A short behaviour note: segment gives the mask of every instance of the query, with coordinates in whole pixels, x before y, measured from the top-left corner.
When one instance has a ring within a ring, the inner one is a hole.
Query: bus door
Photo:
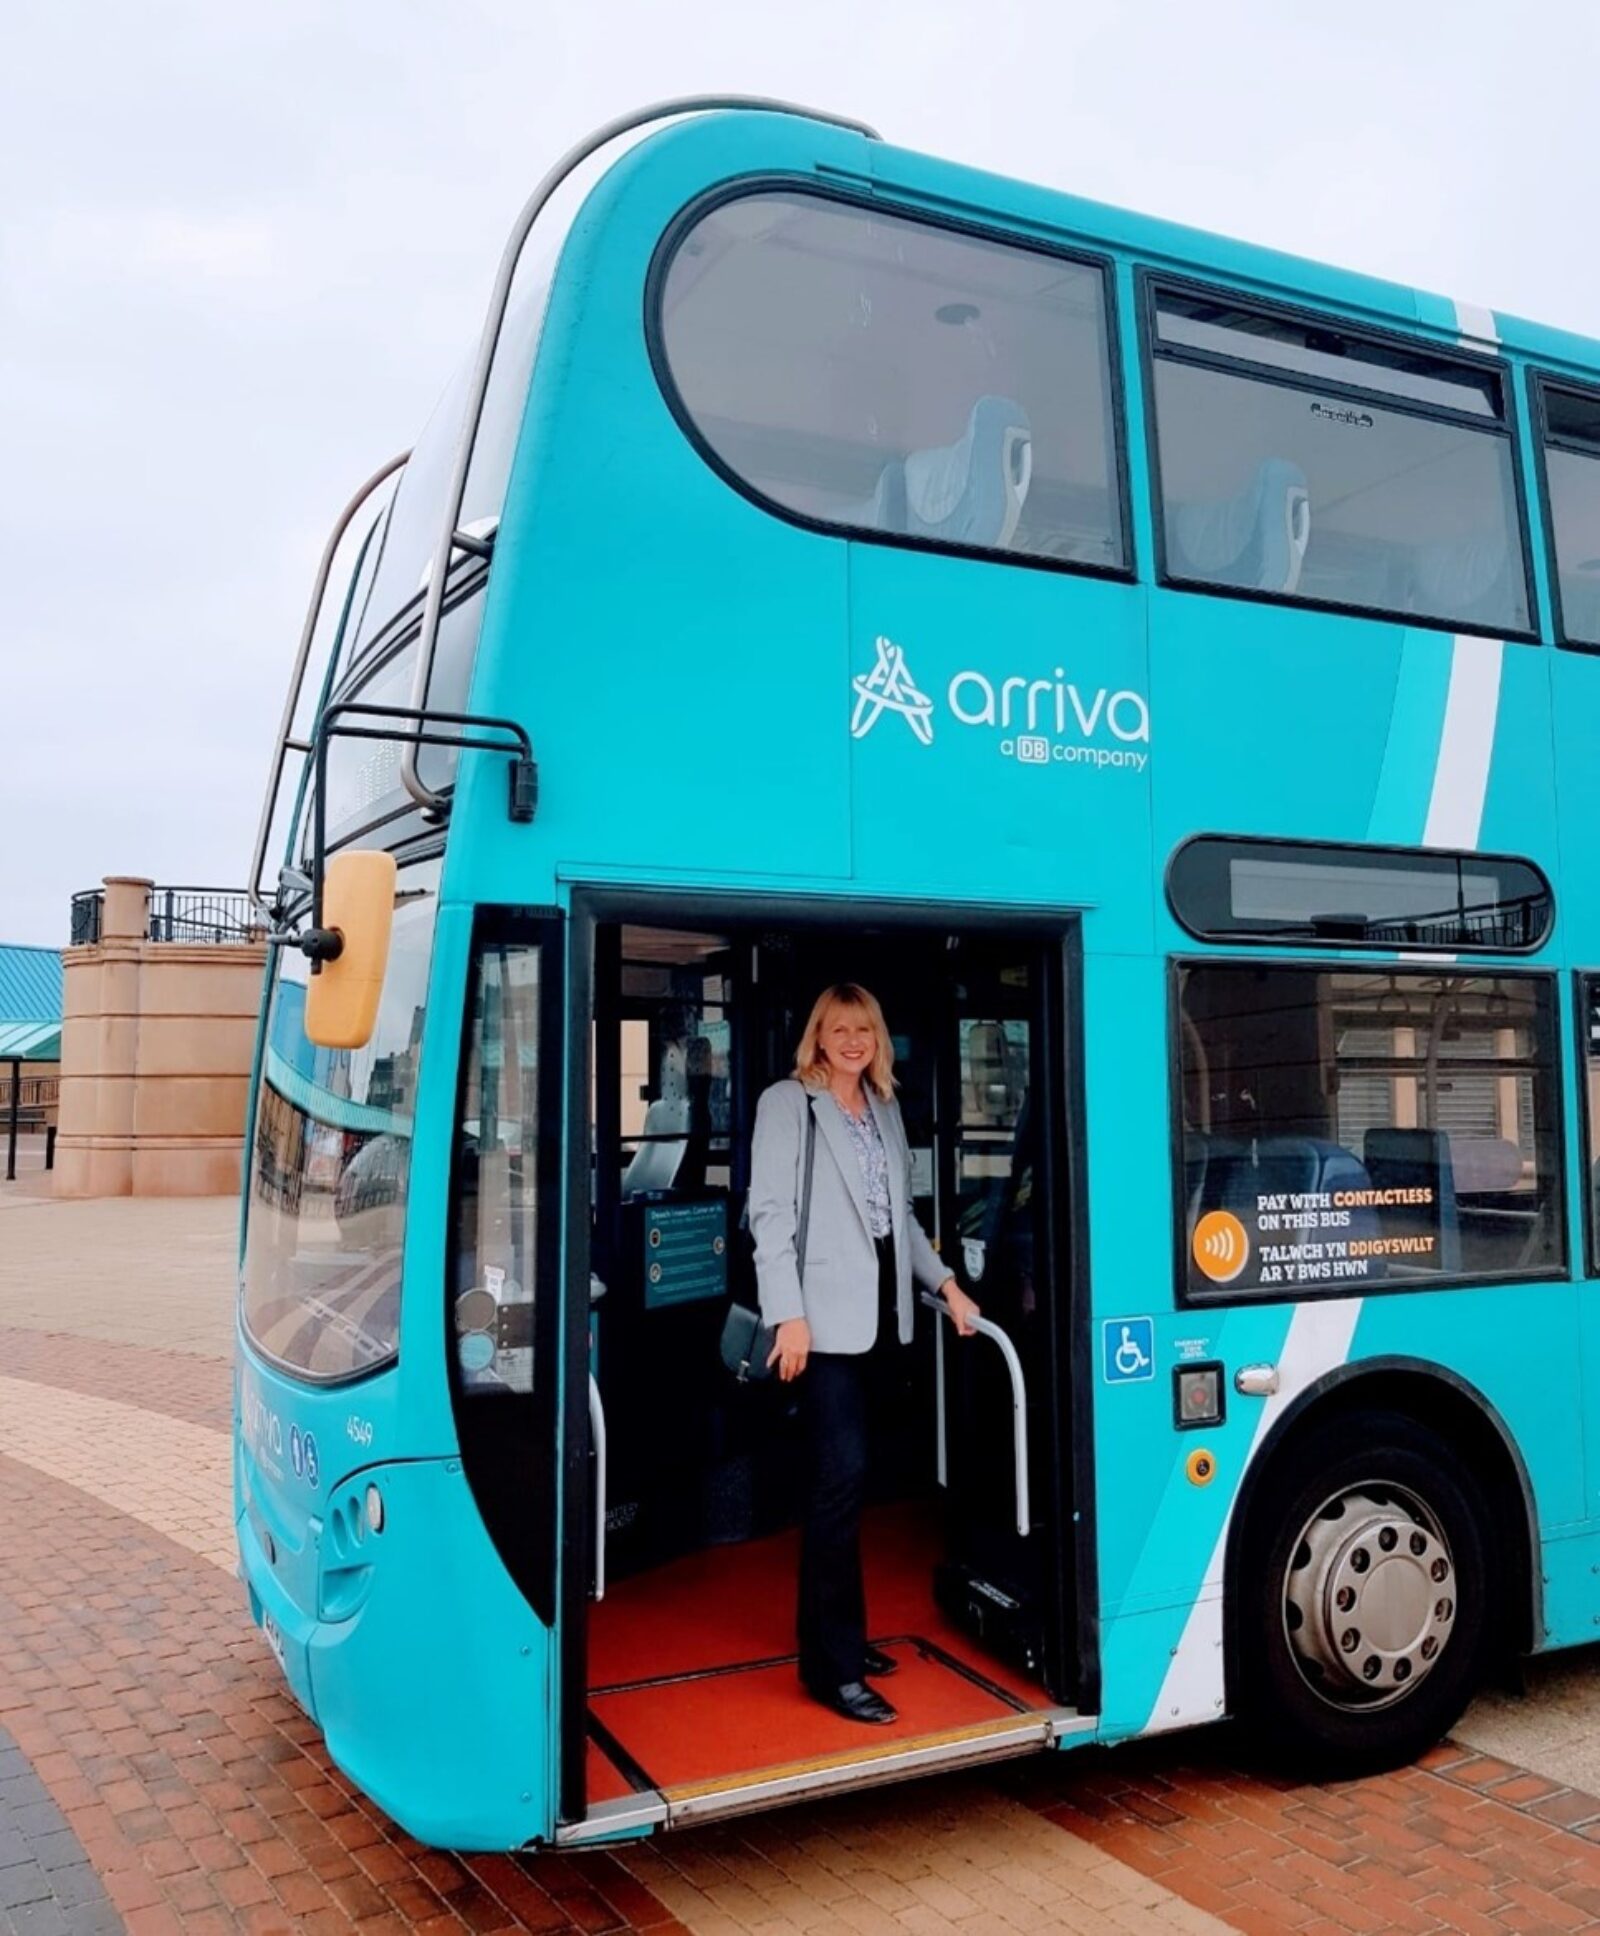
[[[946,1557],[935,1576],[935,1594],[944,1613],[1015,1669],[1040,1680],[1057,1700],[1071,1703],[1079,1692],[1075,1627],[1070,1343],[1073,1316],[1065,1130],[1061,946],[980,934],[962,937],[947,951],[937,1075],[939,1235],[942,1253],[980,1306],[985,1327],[978,1337],[957,1341],[943,1317],[935,1327],[939,1480],[945,1503]]]
[[[942,1309],[920,1306],[896,1419],[870,1482],[863,1541],[873,1642],[896,1655],[905,1751],[938,1763],[1028,1750],[1087,1723],[1063,1711],[1077,1705],[1067,1344],[1073,1319],[1065,1210],[1062,938],[925,924],[717,919],[687,906],[683,915],[577,923],[573,952],[569,1085],[561,1573],[564,1840],[747,1805],[778,1781],[805,1793],[859,1776],[864,1743],[798,1689],[793,1656],[801,1429],[798,1392],[734,1381],[718,1349],[730,1303],[755,1301],[753,1249],[744,1221],[751,1132],[760,1092],[787,1074],[817,991],[853,979],[881,995],[893,1038],[915,1216],[983,1308],[983,1335],[957,1340]],[[961,1718],[957,1746],[943,1747],[952,1712]]]
[[[482,1562],[492,1548],[504,1575],[454,1580],[468,1623],[460,1645],[492,1661],[509,1654],[527,1702],[515,1724],[527,1801],[536,1812],[547,1790],[547,1757],[533,1718],[547,1711],[554,1662],[547,1638],[557,1623],[562,1564],[559,1529],[564,1372],[561,1363],[565,1071],[567,1066],[566,922],[555,910],[482,906],[473,917],[451,1163],[445,1294],[445,1364],[463,1475],[488,1539],[472,1543]],[[501,1611],[506,1577],[520,1598],[514,1622]]]

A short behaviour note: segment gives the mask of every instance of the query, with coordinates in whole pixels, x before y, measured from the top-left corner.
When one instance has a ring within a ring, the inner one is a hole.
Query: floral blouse
[[[876,1238],[888,1236],[893,1228],[887,1152],[872,1109],[867,1105],[858,1119],[833,1096],[833,1100],[845,1122],[860,1167],[867,1203],[871,1233]]]

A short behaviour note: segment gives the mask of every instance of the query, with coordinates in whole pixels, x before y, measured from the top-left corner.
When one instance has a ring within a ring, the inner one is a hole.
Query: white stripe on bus
[[[1500,640],[1461,635],[1455,638],[1443,726],[1423,838],[1423,845],[1468,850],[1477,847],[1482,823],[1499,703],[1504,647]]]
[[[1165,1676],[1146,1732],[1160,1732],[1220,1716],[1224,1706],[1223,1591],[1229,1532],[1245,1471],[1284,1409],[1309,1386],[1347,1360],[1363,1299],[1305,1301],[1295,1306],[1277,1362],[1279,1389],[1263,1403],[1249,1448],[1202,1582]]]

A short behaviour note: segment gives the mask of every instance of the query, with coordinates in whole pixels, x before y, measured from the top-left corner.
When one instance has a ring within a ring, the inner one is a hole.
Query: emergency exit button
[[[1174,1425],[1179,1430],[1220,1424],[1224,1416],[1223,1366],[1218,1362],[1182,1364],[1174,1369]]]

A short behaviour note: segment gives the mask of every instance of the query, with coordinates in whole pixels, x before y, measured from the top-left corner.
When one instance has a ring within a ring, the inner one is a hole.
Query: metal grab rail
[[[287,754],[292,750],[308,755],[312,743],[294,740],[291,736],[308,662],[335,555],[353,520],[375,491],[410,459],[409,448],[387,462],[363,483],[341,511],[322,553],[296,654],[283,715],[281,719],[246,891],[256,907],[269,916],[272,908],[261,898],[260,881]]]
[[[440,537],[429,568],[410,704],[417,711],[426,708],[452,551],[458,547],[481,552],[483,545],[458,530],[472,458],[516,270],[533,225],[559,188],[584,161],[610,142],[649,123],[691,113],[730,110],[764,111],[812,120],[878,139],[877,130],[852,118],[769,97],[731,94],[671,98],[615,117],[568,149],[544,176],[517,217],[498,268],[468,390]],[[419,778],[416,747],[408,747],[402,755],[401,780],[415,803],[433,815],[443,812],[443,798]]]
[[[605,1559],[607,1495],[607,1432],[603,1405],[597,1381],[591,1372],[589,1376],[589,1420],[596,1461],[595,1488],[595,1575],[594,1598],[598,1601],[605,1597]]]
[[[971,1321],[974,1331],[996,1343],[1005,1361],[1012,1386],[1016,1514],[1017,1534],[1026,1537],[1031,1529],[1031,1507],[1027,1439],[1025,1378],[1018,1354],[1006,1333],[990,1320],[975,1316]],[[944,1352],[942,1326],[936,1335],[938,1443],[938,1478],[942,1487],[946,1480],[945,1443]],[[920,1300],[954,1324],[954,1314],[938,1295],[924,1290]]]

